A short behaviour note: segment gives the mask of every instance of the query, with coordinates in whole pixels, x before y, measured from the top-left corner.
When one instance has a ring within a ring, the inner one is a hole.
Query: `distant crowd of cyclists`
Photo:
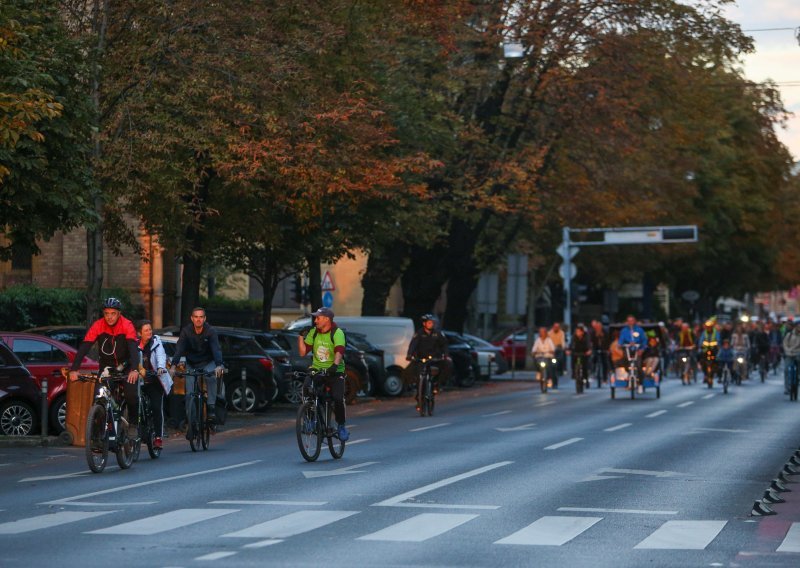
[[[606,384],[614,373],[628,368],[630,361],[624,346],[635,344],[642,374],[669,373],[684,379],[684,384],[692,383],[698,370],[711,378],[720,376],[726,367],[736,381],[746,380],[752,371],[757,370],[763,379],[769,372],[776,373],[783,358],[794,359],[800,356],[800,323],[790,319],[780,322],[770,320],[762,321],[749,320],[719,321],[715,318],[693,324],[679,319],[670,322],[641,323],[631,314],[623,326],[611,326],[607,319],[591,321],[589,327],[578,322],[569,340],[560,323],[556,323],[550,328],[540,327],[530,355],[547,370],[549,387],[558,388],[558,379],[566,374],[566,360],[570,358],[575,380],[582,380],[587,387],[591,376],[597,378],[598,387]]]

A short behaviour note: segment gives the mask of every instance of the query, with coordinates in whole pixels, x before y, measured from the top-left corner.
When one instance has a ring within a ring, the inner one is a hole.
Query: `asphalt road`
[[[578,397],[564,380],[561,391],[541,394],[531,382],[499,382],[441,395],[434,418],[416,417],[411,399],[366,402],[348,409],[352,436],[342,460],[333,460],[325,450],[317,463],[306,463],[298,453],[292,409],[276,409],[260,417],[238,420],[212,439],[210,451],[192,454],[185,439],[170,438],[159,461],[144,456],[127,472],[113,467],[100,474],[89,474],[80,448],[0,448],[0,566],[204,566],[216,561],[225,566],[633,566],[800,566],[800,506],[787,507],[774,517],[750,517],[752,506],[800,444],[800,403],[790,403],[776,378],[762,384],[752,380],[724,395],[719,387],[683,386],[674,378],[665,383],[660,400],[651,392],[635,399],[610,400],[608,389],[592,389]]]

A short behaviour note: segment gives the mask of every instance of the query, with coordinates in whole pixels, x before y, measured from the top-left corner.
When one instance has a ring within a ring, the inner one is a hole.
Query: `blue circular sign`
[[[322,303],[324,307],[331,308],[333,305],[333,296],[331,292],[327,291],[322,294]]]

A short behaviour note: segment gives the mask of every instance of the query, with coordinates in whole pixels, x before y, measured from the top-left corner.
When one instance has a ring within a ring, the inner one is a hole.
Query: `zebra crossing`
[[[123,513],[129,519],[130,511],[59,511],[0,523],[0,547],[5,538],[54,529],[63,526],[86,535],[112,535],[151,536],[203,523],[204,529],[213,531],[212,523],[220,518],[235,519],[242,509],[210,508],[180,509],[114,524],[109,522]],[[369,513],[349,510],[302,509],[231,531],[224,529],[218,537],[243,541],[243,548],[252,549],[275,545],[293,537],[311,532],[356,516],[366,517]],[[481,522],[481,514],[426,513],[411,516],[383,527],[372,521],[349,525],[348,532],[356,525],[363,531],[367,526],[375,530],[342,536],[361,541],[378,541],[398,543],[418,543],[457,532],[462,526]],[[525,547],[559,547],[577,543],[587,531],[603,531],[607,516],[548,515],[543,516],[499,539],[487,539],[486,544]],[[619,545],[636,550],[662,550],[699,551],[707,549],[731,522],[723,520],[667,520],[643,539],[638,538]],[[800,553],[800,522],[794,522],[774,552]],[[491,527],[481,527],[481,534],[491,534]],[[88,527],[93,521],[103,524],[101,528]]]

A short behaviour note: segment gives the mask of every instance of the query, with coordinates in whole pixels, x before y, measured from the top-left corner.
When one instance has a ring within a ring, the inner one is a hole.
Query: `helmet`
[[[109,309],[122,310],[122,304],[119,299],[112,297],[108,297],[103,303],[103,309]]]
[[[424,314],[421,318],[421,320],[423,323],[427,321],[435,321],[435,316],[430,313],[426,313],[428,314]]]

